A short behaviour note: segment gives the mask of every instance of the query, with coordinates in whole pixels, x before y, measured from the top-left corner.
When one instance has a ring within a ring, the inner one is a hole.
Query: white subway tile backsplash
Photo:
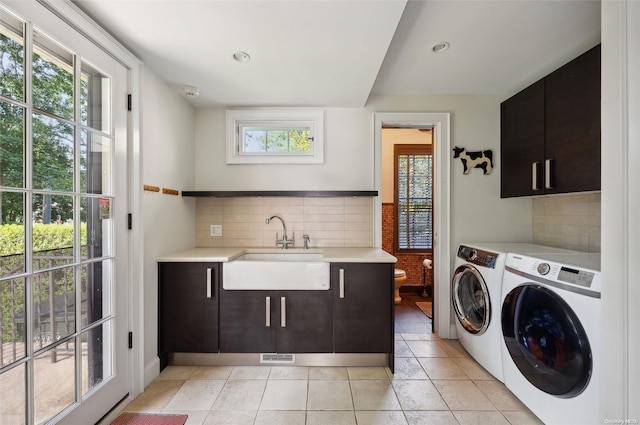
[[[265,219],[276,213],[285,220],[288,236],[292,237],[295,231],[296,246],[303,246],[302,234],[308,234],[311,239],[310,247],[373,247],[373,197],[320,197],[316,198],[284,197],[244,197],[240,198],[196,198],[196,247],[228,247],[237,246],[260,247],[275,247],[276,231],[281,238],[283,230],[279,220],[274,220],[269,224],[265,224]],[[223,225],[223,237],[209,237],[209,227],[212,223]]]
[[[542,197],[533,199],[533,239],[535,243],[588,252],[600,252],[601,206],[601,197],[599,193],[593,194],[576,194]]]

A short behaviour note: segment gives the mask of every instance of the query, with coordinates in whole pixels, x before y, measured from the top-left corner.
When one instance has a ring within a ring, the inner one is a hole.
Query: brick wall
[[[423,286],[423,276],[424,268],[422,263],[425,258],[432,258],[432,253],[410,254],[394,253],[394,204],[390,203],[383,203],[382,208],[382,249],[395,256],[398,260],[395,267],[405,270],[407,277],[406,286]],[[429,286],[431,286],[433,277],[431,272],[427,277]]]

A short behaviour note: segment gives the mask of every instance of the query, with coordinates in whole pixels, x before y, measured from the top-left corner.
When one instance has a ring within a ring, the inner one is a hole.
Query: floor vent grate
[[[291,364],[295,363],[295,354],[279,354],[267,353],[269,354],[261,353],[260,356],[260,363],[268,363],[287,364]]]

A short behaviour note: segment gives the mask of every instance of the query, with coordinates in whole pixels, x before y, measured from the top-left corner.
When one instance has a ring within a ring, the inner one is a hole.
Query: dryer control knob
[[[476,259],[478,255],[478,253],[476,249],[472,249],[468,254],[467,259],[468,261],[472,261]]]
[[[537,268],[538,273],[542,275],[545,275],[549,273],[550,271],[550,265],[547,263],[540,263]]]

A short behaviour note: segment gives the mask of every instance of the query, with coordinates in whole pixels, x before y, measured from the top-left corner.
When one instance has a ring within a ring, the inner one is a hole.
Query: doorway
[[[432,250],[433,246],[433,134],[432,128],[401,128],[385,126],[382,130],[382,234],[382,249],[398,258],[395,268],[406,272],[402,291],[419,292],[426,301],[431,301],[432,291],[431,274],[427,275],[423,263],[426,259],[433,260]]]
[[[419,128],[432,129],[433,163],[433,241],[432,254],[434,261],[434,265],[432,273],[433,287],[434,332],[444,339],[454,335],[450,316],[451,312],[450,299],[450,218],[449,208],[450,204],[449,187],[449,156],[450,146],[449,135],[450,129],[448,113],[375,113],[374,118],[374,176],[376,188],[381,195],[375,199],[374,212],[374,228],[375,246],[382,247],[383,198],[384,194],[382,172],[383,168],[382,157],[383,144],[382,140],[383,128]]]

